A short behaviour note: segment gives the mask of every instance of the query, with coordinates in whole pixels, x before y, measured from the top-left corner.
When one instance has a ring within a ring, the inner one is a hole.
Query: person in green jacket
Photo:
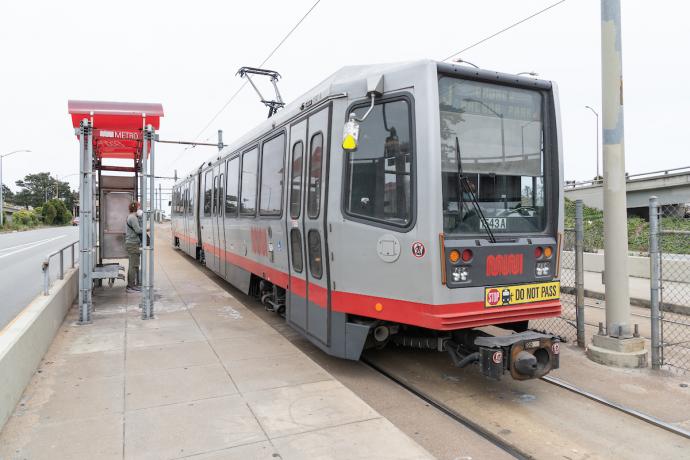
[[[141,218],[143,212],[139,203],[135,201],[130,203],[129,208],[129,214],[126,220],[125,237],[125,244],[129,260],[127,278],[127,292],[135,292],[142,291],[136,278],[138,277],[140,262],[140,252],[142,241],[142,225]]]

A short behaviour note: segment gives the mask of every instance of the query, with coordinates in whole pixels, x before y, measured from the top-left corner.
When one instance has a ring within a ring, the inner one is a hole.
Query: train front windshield
[[[486,224],[496,233],[539,233],[545,230],[547,220],[545,199],[544,162],[543,95],[537,91],[441,76],[439,82],[444,230],[445,234],[484,234]],[[465,176],[472,193],[460,184],[460,173]],[[474,196],[486,220],[481,219],[473,204]]]

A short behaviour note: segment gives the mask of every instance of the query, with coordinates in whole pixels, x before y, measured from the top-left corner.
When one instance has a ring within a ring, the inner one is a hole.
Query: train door
[[[218,181],[219,179],[217,167],[213,167],[211,170],[212,183],[211,212],[209,221],[210,231],[210,240],[209,242],[212,247],[210,251],[212,255],[206,254],[207,260],[207,265],[213,272],[219,272],[220,248],[218,234],[218,225],[217,221],[218,207],[217,203],[218,199]]]
[[[198,209],[199,215],[201,244],[204,252],[204,261],[207,266],[211,267],[213,262],[213,250],[212,225],[211,221],[213,178],[211,170],[205,170],[201,176],[201,184]]]
[[[329,299],[329,279],[326,258],[325,209],[327,162],[328,129],[330,108],[324,108],[307,119],[291,127],[291,139],[290,210],[288,214],[288,227],[291,259],[289,320],[306,331],[310,335],[324,344],[329,345],[330,304]]]
[[[188,208],[189,204],[188,200],[189,188],[189,180],[182,185],[178,192],[177,198],[179,201],[177,204],[177,215],[179,216],[178,220],[180,224],[179,230],[183,236],[179,238],[179,246],[185,253],[189,253],[189,238],[191,234],[190,232],[188,220]]]
[[[226,247],[225,243],[224,222],[224,208],[225,196],[224,189],[225,179],[224,168],[225,162],[219,164],[214,168],[216,179],[215,195],[214,197],[216,208],[216,212],[214,218],[214,238],[217,249],[217,259],[216,272],[223,277],[225,276],[225,253]]]

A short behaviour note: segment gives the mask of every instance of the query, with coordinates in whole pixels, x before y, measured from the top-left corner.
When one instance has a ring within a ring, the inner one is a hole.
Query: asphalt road
[[[22,232],[0,234],[0,330],[9,322],[42,291],[43,279],[41,265],[46,255],[67,245],[78,239],[78,226],[46,228]],[[57,278],[59,259],[56,255],[51,261],[51,280]],[[70,266],[71,253],[67,249],[64,260],[66,268]],[[75,258],[79,259],[78,247],[75,251]]]

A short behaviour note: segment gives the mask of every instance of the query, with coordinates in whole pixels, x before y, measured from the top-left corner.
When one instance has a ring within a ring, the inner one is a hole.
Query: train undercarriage
[[[559,366],[560,337],[529,330],[527,321],[501,324],[489,331],[485,328],[438,331],[407,325],[387,322],[365,317],[351,316],[350,321],[370,327],[364,348],[381,348],[392,345],[447,353],[455,366],[463,368],[476,363],[484,377],[498,380],[508,372],[514,380],[525,380],[542,377]],[[259,299],[266,309],[284,317],[286,306],[286,290],[258,277],[254,276],[249,293]]]

